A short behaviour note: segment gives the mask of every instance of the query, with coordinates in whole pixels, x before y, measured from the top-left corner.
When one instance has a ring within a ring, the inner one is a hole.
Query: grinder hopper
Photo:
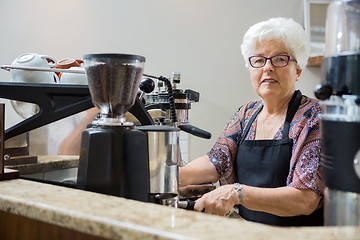
[[[84,64],[88,80],[89,89],[94,105],[98,107],[102,116],[100,120],[100,125],[102,122],[106,123],[110,120],[114,122],[123,122],[124,120],[123,116],[132,106],[134,104],[140,81],[142,76],[145,59],[144,57],[135,55],[115,54],[89,54],[84,56]]]

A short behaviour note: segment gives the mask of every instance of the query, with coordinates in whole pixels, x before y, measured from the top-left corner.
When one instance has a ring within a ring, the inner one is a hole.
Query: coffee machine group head
[[[94,105],[99,108],[101,117],[96,121],[93,122],[93,126],[83,131],[82,136],[79,162],[77,187],[81,189],[128,198],[143,201],[148,201],[148,197],[150,186],[149,180],[148,147],[148,140],[145,132],[135,129],[133,123],[126,121],[124,115],[132,106],[135,102],[140,81],[142,76],[145,58],[141,56],[122,54],[89,54],[84,56],[84,64],[91,96]]]
[[[315,90],[315,96],[322,101],[324,112],[321,117],[321,164],[323,172],[325,187],[324,213],[325,225],[331,226],[348,225],[360,226],[360,113],[360,0],[334,0],[328,5],[326,24],[326,49],[325,56],[322,62],[322,81]]]

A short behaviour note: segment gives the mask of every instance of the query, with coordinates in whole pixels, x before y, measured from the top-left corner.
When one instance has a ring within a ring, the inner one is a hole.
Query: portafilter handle
[[[178,203],[178,207],[183,209],[190,210],[194,210],[195,201],[187,199],[183,200],[179,200]]]

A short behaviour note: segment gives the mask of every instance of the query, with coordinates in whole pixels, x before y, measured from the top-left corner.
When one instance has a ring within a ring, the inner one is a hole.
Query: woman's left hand
[[[238,193],[233,184],[228,184],[230,185],[225,185],[221,186],[210,192],[203,195],[200,199],[196,200],[195,207],[194,205],[194,210],[201,212],[201,211],[206,210],[203,212],[215,215],[224,216],[229,213],[232,208],[240,202],[239,198]]]

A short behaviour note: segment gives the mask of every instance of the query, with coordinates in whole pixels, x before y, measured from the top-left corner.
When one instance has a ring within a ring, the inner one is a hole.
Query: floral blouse
[[[319,116],[323,111],[322,106],[314,99],[303,96],[301,103],[290,125],[289,132],[289,138],[293,139],[292,156],[290,160],[289,173],[287,179],[286,185],[299,189],[311,189],[320,196],[323,197],[324,186],[322,179],[320,160],[320,124]],[[234,166],[236,159],[238,146],[244,130],[252,115],[263,105],[262,100],[248,102],[237,110],[211,150],[207,154],[217,171],[220,179],[220,184],[225,184],[237,182],[237,178]],[[257,117],[253,123],[245,139],[246,140],[254,140],[257,122]],[[281,139],[284,123],[278,130],[273,139]],[[250,159],[245,160],[250,162]]]

